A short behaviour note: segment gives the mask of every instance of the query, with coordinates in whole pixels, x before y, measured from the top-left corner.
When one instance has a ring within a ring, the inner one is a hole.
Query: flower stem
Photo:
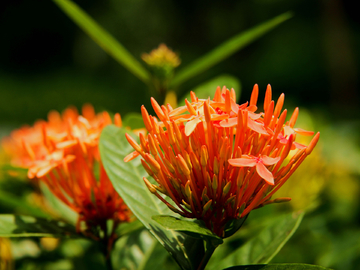
[[[104,235],[101,241],[101,245],[102,253],[103,253],[106,267],[107,270],[113,270],[113,267],[111,259],[111,242],[110,242],[112,237],[108,235],[107,225],[106,222],[100,226],[103,231]]]
[[[206,250],[204,256],[201,261],[197,269],[198,270],[204,270],[211,257],[218,245],[214,245],[214,244],[208,241],[206,243]]]

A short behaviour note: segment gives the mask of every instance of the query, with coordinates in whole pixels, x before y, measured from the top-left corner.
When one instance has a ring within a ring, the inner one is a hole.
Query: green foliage
[[[23,198],[14,195],[8,192],[4,191],[0,189],[0,201],[1,205],[7,206],[12,208],[17,212],[24,214],[45,218],[49,217],[49,214],[46,213],[41,209],[33,205],[27,201]]]
[[[77,5],[73,2],[69,0],[53,0],[65,13],[105,51],[142,81],[147,84],[150,80],[150,73],[128,52],[126,48],[122,45],[112,36],[87,14]]]
[[[254,265],[250,265],[236,266],[224,269],[225,270],[308,270],[306,269],[315,270],[326,270],[326,269],[330,270],[329,268],[313,265],[296,263],[293,263],[289,264],[278,264],[260,265],[262,264]]]
[[[167,206],[150,193],[143,181],[143,177],[147,175],[141,164],[139,159],[126,163],[123,161],[124,157],[133,151],[132,147],[129,145],[125,137],[126,130],[113,126],[106,126],[101,134],[99,146],[102,160],[106,171],[115,188],[133,213],[169,252],[183,269],[194,269],[197,264],[200,256],[191,251],[194,249],[201,253],[203,246],[203,241],[186,236],[185,234],[164,229],[150,217],[160,215],[169,215],[173,213]]]
[[[208,269],[213,270],[220,269],[236,265],[258,264],[271,262],[271,260],[279,251],[289,239],[298,227],[303,217],[304,213],[292,213],[275,218],[269,222],[263,230],[238,248],[234,250],[230,243],[226,243],[222,246],[223,250],[219,249],[220,253],[217,257],[215,253],[213,258],[209,261]],[[231,241],[230,237],[229,241]]]
[[[63,202],[56,197],[44,183],[40,182],[40,188],[45,199],[53,213],[60,217],[62,219],[70,223],[71,224],[75,224],[77,220],[78,216],[78,214]]]
[[[145,229],[140,229],[136,231],[121,238],[116,244],[113,254],[113,263],[120,269],[124,268],[130,270],[141,270],[162,269],[168,254],[164,248],[160,244],[157,240],[153,238],[151,234]]]
[[[8,214],[2,214],[0,217],[0,237],[80,237],[76,232],[74,227],[61,221],[39,218],[29,216],[25,216]]]
[[[124,118],[122,123],[123,127],[129,128],[133,130],[135,129],[144,128],[144,124],[142,116],[140,113],[128,113]]]
[[[212,232],[203,224],[199,221],[191,221],[178,218],[171,216],[152,216],[153,219],[164,227],[170,230],[179,231],[188,234],[193,237],[205,240],[212,243],[217,246],[223,243],[223,240]]]
[[[220,62],[236,52],[237,51],[254,41],[272,29],[288,19],[292,16],[291,13],[287,12],[274,18],[251,29],[237,35],[233,37],[226,41],[210,52],[196,60],[191,64],[187,67],[184,68],[177,73],[171,83],[171,87],[176,87],[183,83],[189,79],[196,76]]]

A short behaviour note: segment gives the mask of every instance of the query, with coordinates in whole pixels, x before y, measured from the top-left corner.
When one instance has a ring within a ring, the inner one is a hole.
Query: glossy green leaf
[[[292,213],[273,219],[263,230],[237,249],[235,250],[229,248],[229,252],[223,253],[224,257],[214,256],[210,261],[208,266],[210,270],[215,270],[237,265],[258,264],[267,263],[276,255],[297,229],[303,217],[304,213]],[[224,244],[222,247],[227,248]]]
[[[86,33],[105,51],[117,61],[121,64],[141,80],[147,84],[150,80],[150,73],[135,59],[131,53],[112,36],[87,14],[77,5],[73,2],[69,0],[53,0],[82,30]]]
[[[140,113],[129,113],[122,119],[123,124],[122,122],[123,127],[128,127],[132,129],[132,130],[135,129],[143,128],[145,127],[142,116]]]
[[[209,241],[217,245],[224,243],[222,239],[212,232],[203,224],[197,221],[193,221],[187,220],[182,219],[171,216],[152,216],[153,219],[164,227],[171,230],[179,231],[187,233],[190,233],[191,236]]]
[[[274,18],[251,29],[241,33],[233,37],[217,47],[205,55],[196,60],[188,66],[179,71],[175,76],[171,83],[171,87],[176,87],[183,83],[189,79],[196,76],[206,70],[225,59],[239,50],[257,39],[275,27],[288,19],[292,16],[290,12],[288,12]]]
[[[148,230],[144,229],[140,229],[120,238],[117,242],[114,249],[112,253],[113,261],[114,266],[118,269],[140,270],[163,269],[165,261],[168,255],[166,251],[157,240],[152,237]]]
[[[192,248],[201,252],[203,248],[203,241],[187,236],[182,233],[167,230],[163,228],[150,217],[158,215],[170,215],[174,214],[168,207],[152,194],[149,191],[143,181],[143,177],[147,176],[146,172],[143,168],[139,159],[126,163],[123,160],[125,156],[133,151],[132,147],[128,143],[125,137],[126,130],[112,125],[104,128],[101,135],[99,145],[102,161],[106,171],[115,188],[133,213],[169,252],[183,269],[194,269],[202,257],[192,252]],[[134,139],[137,136],[132,135]]]
[[[196,96],[201,99],[207,99],[209,96],[211,99],[214,97],[215,91],[218,86],[222,87],[225,86],[229,89],[234,88],[236,95],[237,99],[239,99],[241,92],[241,86],[240,82],[236,77],[229,75],[221,75],[219,76],[214,78],[200,85],[193,89],[191,91],[195,92]],[[190,95],[190,91],[186,96],[180,99],[179,105],[181,106],[185,105],[185,99],[189,100],[190,101],[191,100]]]
[[[0,214],[0,237],[71,237],[80,237],[76,232],[75,227],[64,222],[55,220],[26,216],[7,214]]]
[[[224,269],[225,270],[309,270],[330,270],[330,268],[326,268],[321,266],[307,264],[295,263],[286,263],[282,264],[270,264],[266,265],[262,264],[254,265],[248,265],[236,266]]]

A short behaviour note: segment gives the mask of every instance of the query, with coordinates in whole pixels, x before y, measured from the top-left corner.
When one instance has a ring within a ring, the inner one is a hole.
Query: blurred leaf
[[[76,224],[78,218],[78,214],[73,210],[54,195],[50,190],[44,183],[40,182],[40,188],[42,193],[50,207],[52,211],[62,219],[72,224]]]
[[[301,212],[302,213],[291,213],[272,220],[270,224],[258,234],[237,249],[230,253],[226,253],[224,258],[215,257],[211,259],[207,268],[215,270],[237,265],[267,263],[276,255],[297,229],[305,213]]]
[[[146,84],[150,81],[150,73],[132,56],[130,52],[105,30],[95,21],[78,6],[73,2],[69,0],[54,0],[55,3],[86,33],[105,51],[117,61],[121,64]]]
[[[179,71],[175,76],[171,83],[171,87],[176,87],[183,83],[189,79],[196,76],[206,70],[225,59],[239,50],[257,39],[275,27],[288,19],[292,16],[290,12],[286,12],[274,18],[251,29],[241,33],[226,41],[205,55],[196,60],[188,66]]]
[[[134,150],[128,143],[125,137],[126,130],[112,125],[104,128],[101,135],[99,146],[102,160],[106,171],[115,188],[133,213],[170,253],[183,269],[194,269],[201,259],[201,256],[192,252],[193,249],[197,250],[202,253],[203,245],[203,241],[189,237],[184,234],[164,229],[155,222],[151,217],[158,215],[165,215],[174,214],[168,207],[148,191],[142,177],[147,176],[145,169],[143,168],[139,159],[126,163],[123,160],[125,156]],[[131,135],[135,138],[137,136]]]
[[[61,221],[54,220],[34,217],[8,214],[0,214],[0,237],[65,237],[69,236],[76,237],[80,236],[77,234],[74,226],[67,224]]]
[[[199,222],[180,219],[172,216],[153,216],[152,219],[159,223],[164,227],[171,230],[180,231],[184,232],[188,234],[189,233],[193,237],[213,242],[214,244],[219,245],[223,243],[223,240],[208,229],[206,226]]]
[[[144,128],[145,127],[142,116],[140,113],[128,113],[124,118],[122,123],[123,127],[130,127],[130,129],[135,130],[133,129],[137,129]]]
[[[47,218],[51,216],[45,212],[41,209],[37,207],[30,204],[24,199],[22,197],[16,196],[3,190],[0,190],[0,204],[7,206],[10,206],[11,208],[15,208],[16,211],[22,214],[25,214],[34,216],[38,217]]]
[[[9,176],[19,179],[27,179],[27,172],[28,170],[24,168],[12,166],[11,164],[1,164],[0,167],[0,172],[3,173],[7,174]]]
[[[116,230],[116,235],[119,237],[121,237],[127,234],[129,234],[140,229],[144,227],[142,223],[138,220],[137,219],[131,222],[124,222],[119,225]]]
[[[304,270],[308,269],[313,270],[326,270],[326,269],[330,270],[330,268],[326,268],[321,266],[305,264],[297,263],[288,263],[284,264],[272,264],[266,265],[262,264],[252,265],[248,265],[236,266],[224,269],[222,270]]]
[[[236,96],[238,100],[241,94],[241,85],[239,80],[233,76],[224,74],[214,78],[198,86],[191,91],[195,92],[196,96],[201,99],[207,99],[209,96],[211,99],[214,97],[215,91],[218,86],[222,87],[225,86],[229,89],[234,88],[236,95]],[[179,106],[181,106],[185,105],[185,99],[191,100],[190,95],[190,91],[186,96],[180,99]]]
[[[113,252],[113,263],[116,269],[140,270],[163,269],[164,262],[168,254],[165,249],[161,246],[157,240],[153,238],[151,234],[145,229],[141,230],[138,230],[123,237],[116,243],[115,248]]]

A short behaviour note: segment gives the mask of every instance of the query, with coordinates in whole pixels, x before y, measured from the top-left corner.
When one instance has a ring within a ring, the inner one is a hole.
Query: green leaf
[[[23,198],[12,194],[3,190],[0,190],[0,204],[14,208],[16,212],[18,212],[22,214],[30,215],[38,217],[47,218],[51,216],[41,209],[33,205],[32,205]]]
[[[121,64],[146,84],[150,81],[151,76],[149,72],[135,59],[131,53],[112,36],[78,6],[73,2],[69,0],[52,0],[82,29],[86,33],[105,51],[117,61]]]
[[[104,128],[101,135],[99,145],[102,161],[106,171],[116,190],[120,195],[133,213],[168,251],[183,269],[194,269],[202,257],[192,252],[192,249],[198,250],[198,252],[202,252],[203,246],[203,241],[189,237],[182,233],[171,231],[164,229],[150,217],[158,215],[167,215],[174,214],[168,207],[152,194],[149,191],[143,181],[143,177],[147,175],[145,169],[143,168],[139,159],[126,163],[123,160],[125,156],[133,151],[132,147],[128,143],[125,137],[126,130],[112,125]],[[135,138],[137,136],[130,134]]]
[[[135,231],[137,231],[142,228],[144,228],[143,224],[138,220],[137,220],[130,222],[126,222],[120,223],[120,224],[116,229],[116,234],[118,237],[122,237],[123,236],[131,233]]]
[[[127,113],[122,122],[123,127],[130,127],[132,130],[137,129],[143,128],[145,127],[142,116],[140,113]]]
[[[0,214],[0,237],[71,237],[80,237],[76,232],[75,227],[64,222],[55,220],[26,216],[7,214]]]
[[[236,266],[224,269],[225,270],[308,270],[306,269],[313,270],[331,270],[330,268],[326,268],[321,266],[307,264],[297,263],[286,263],[282,264],[270,264],[266,265],[262,264],[254,265],[248,265]]]
[[[233,251],[229,247],[229,252],[224,252],[225,257],[221,258],[214,256],[210,261],[208,266],[210,270],[220,269],[236,265],[258,264],[267,263],[276,255],[297,229],[305,213],[301,212],[302,213],[292,213],[276,218],[270,222],[268,226],[259,233],[237,249]],[[226,248],[226,244],[220,248]]]
[[[257,39],[275,27],[288,19],[292,16],[290,12],[287,12],[274,18],[251,29],[241,33],[233,37],[217,47],[216,48],[200,58],[196,60],[188,66],[179,71],[175,76],[171,83],[171,87],[176,87],[183,83],[189,79],[196,76],[206,70],[225,59],[239,50]]]
[[[196,96],[201,99],[207,99],[209,96],[211,99],[214,97],[215,91],[218,86],[222,87],[225,86],[229,89],[234,88],[236,94],[237,100],[240,96],[241,92],[241,86],[240,82],[236,77],[229,75],[224,74],[214,78],[198,86],[191,91],[195,92]],[[190,91],[185,97],[180,100],[179,105],[180,106],[186,105],[185,104],[185,98],[189,100],[191,100],[190,95]]]
[[[205,225],[198,221],[191,221],[178,218],[171,216],[153,216],[152,219],[159,223],[164,227],[171,230],[180,231],[187,233],[190,233],[191,236],[208,241],[210,241],[217,245],[223,244],[223,240],[208,229]]]
[[[157,240],[152,237],[148,230],[144,229],[142,230],[138,230],[120,238],[117,242],[114,249],[112,253],[113,263],[116,269],[140,270],[163,269],[165,259],[168,255],[165,249],[161,246]]]

